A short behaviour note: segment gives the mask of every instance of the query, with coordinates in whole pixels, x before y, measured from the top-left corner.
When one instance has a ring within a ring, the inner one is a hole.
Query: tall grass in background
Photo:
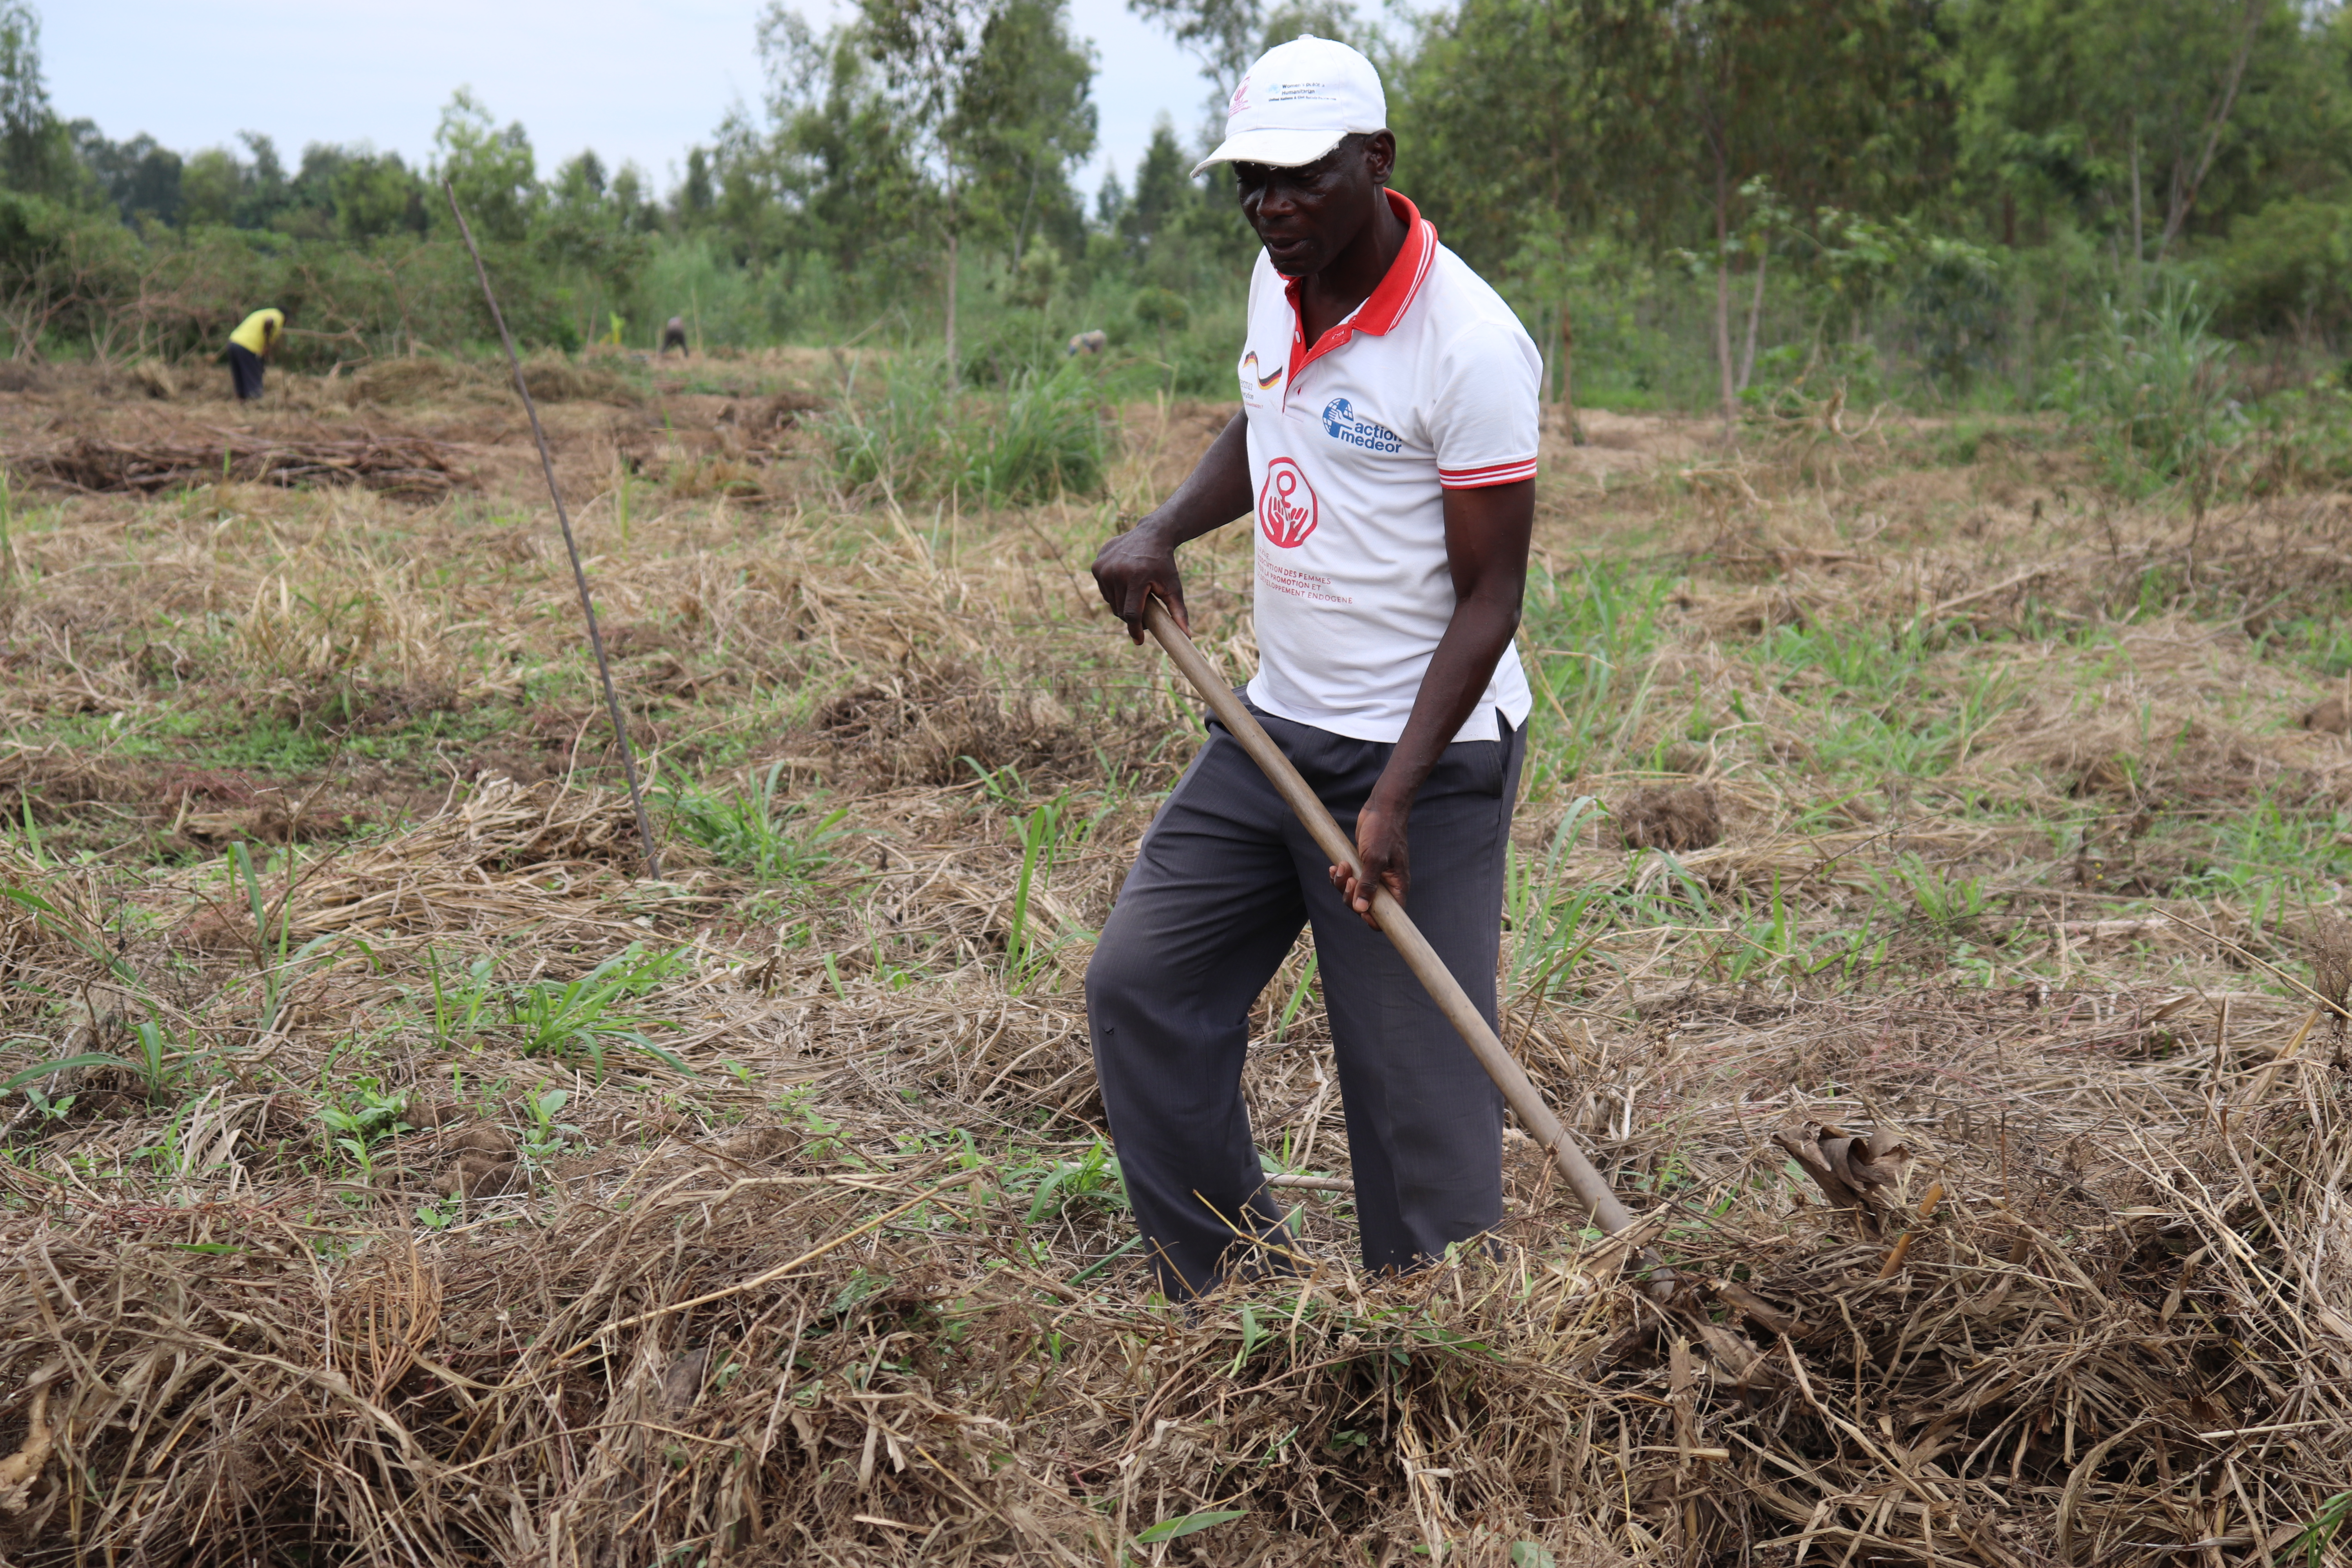
[[[2168,282],[2152,302],[2132,308],[2107,302],[2099,320],[2081,343],[2079,354],[2063,367],[2050,400],[2086,439],[2113,485],[2126,495],[2143,496],[2171,484],[2185,484],[2200,508],[2210,489],[2220,459],[2246,426],[2229,372],[2232,345],[2210,331],[2213,310],[2190,282]]]
[[[1103,387],[1088,365],[1073,361],[1051,371],[1021,371],[1003,391],[961,391],[950,385],[940,361],[902,356],[890,363],[877,394],[848,396],[816,426],[827,449],[833,478],[843,489],[879,489],[898,499],[953,496],[972,503],[1019,504],[1100,489],[1109,450],[1108,412]]]
[[[663,324],[672,316],[683,317],[696,348],[754,348],[797,341],[835,342],[872,323],[870,289],[839,275],[827,258],[813,255],[795,266],[740,264],[729,254],[722,239],[704,234],[658,236],[633,288],[625,331],[631,346],[650,349],[658,343]]]
[[[631,346],[656,347],[662,324],[674,315],[684,319],[695,347],[754,344],[770,341],[776,332],[764,296],[765,274],[735,264],[706,236],[667,237],[656,246],[636,289],[640,307],[634,334],[644,340]]]
[[[1523,791],[1529,799],[1547,799],[1585,773],[1624,765],[1623,752],[1652,697],[1651,657],[1663,638],[1659,613],[1675,583],[1668,574],[1601,560],[1557,575],[1539,568],[1531,574],[1523,609],[1524,662],[1536,699]]]

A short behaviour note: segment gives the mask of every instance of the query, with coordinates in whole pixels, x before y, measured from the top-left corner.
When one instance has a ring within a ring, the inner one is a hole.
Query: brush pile
[[[614,900],[625,889],[613,869],[616,860],[634,868],[641,855],[625,796],[597,791],[565,792],[551,784],[527,787],[492,777],[452,808],[381,843],[322,860],[311,874],[295,879],[283,904],[293,941],[331,933],[369,937],[478,929],[501,934],[520,927],[626,927]]]
[[[1402,1282],[1356,1273],[1344,1214],[1305,1214],[1303,1273],[1244,1289],[1190,1317],[1149,1305],[1100,1145],[1075,994],[1016,990],[980,963],[910,992],[792,960],[710,962],[644,1006],[669,1051],[584,1068],[484,1032],[387,1102],[397,1129],[355,1166],[316,1159],[329,1100],[297,1092],[399,987],[404,939],[609,952],[634,928],[550,921],[629,858],[619,801],[495,784],[399,837],[319,866],[279,900],[285,931],[367,933],[367,961],[338,964],[287,1005],[307,1021],[257,1037],[214,1026],[218,1071],[176,1090],[87,1066],[47,1082],[115,1109],[7,1130],[37,1161],[1,1168],[0,1248],[16,1263],[0,1304],[0,1552],[28,1565],[91,1556],[224,1565],[300,1553],[348,1561],[651,1565],[679,1551],[745,1563],[1390,1563],[1845,1561],[1981,1564],[2284,1558],[2336,1489],[2352,1428],[2351,1085],[2279,1008],[2242,1007],[2225,1056],[2150,1052],[2190,998],[1939,994],[1754,1003],[1687,992],[1644,1027],[1649,1068],[1616,1090],[1577,1037],[1528,1019],[1521,1050],[1642,1214],[1634,1241],[1674,1269],[1672,1285],[1627,1274],[1623,1247],[1588,1235],[1522,1140],[1499,1246]],[[8,944],[14,986],[131,992],[150,957],[113,952],[89,877],[14,859]],[[1254,1052],[1253,1101],[1321,1112],[1313,1049]],[[1075,1140],[1036,1169],[974,1157],[958,1131],[1042,1124]],[[130,1161],[157,1172],[140,1192],[49,1173]],[[432,983],[436,1017],[460,1010],[447,957]],[[129,1025],[92,1015],[86,1038],[109,1046]]]
[[[9,468],[37,481],[87,494],[126,493],[147,494],[206,483],[242,482],[281,487],[355,485],[409,500],[432,500],[476,482],[468,473],[452,468],[446,445],[421,437],[362,436],[352,439],[279,440],[246,434],[228,434],[218,446],[122,444],[84,436],[61,447],[15,450],[5,455]]]

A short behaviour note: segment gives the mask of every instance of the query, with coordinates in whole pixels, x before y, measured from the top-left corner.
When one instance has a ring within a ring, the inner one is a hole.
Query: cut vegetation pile
[[[105,696],[13,710],[0,908],[0,1553],[12,1563],[2337,1563],[2352,1415],[2352,1081],[2335,1020],[2352,971],[2334,889],[2352,874],[2345,741],[2301,721],[2352,669],[2338,582],[2297,552],[2337,544],[2343,511],[2296,497],[2218,521],[2064,505],[2065,455],[1923,472],[1896,447],[1844,444],[1832,480],[1802,447],[1729,469],[1549,469],[1523,649],[1538,693],[1503,954],[1504,1035],[1639,1217],[1622,1242],[1591,1233],[1526,1139],[1507,1142],[1507,1215],[1496,1241],[1403,1282],[1357,1271],[1342,1107],[1310,948],[1287,959],[1253,1017],[1245,1083],[1256,1142],[1298,1212],[1302,1269],[1183,1313],[1150,1302],[1094,1089],[1078,977],[1135,840],[1200,731],[1168,673],[1087,606],[1091,542],[1190,458],[1149,411],[1130,414],[1108,504],[858,511],[643,493],[581,505],[673,879],[644,881],[555,560],[516,544],[520,492],[396,509],[371,497],[221,487],[163,502],[75,497],[15,515],[0,649],[26,688]],[[280,721],[241,702],[239,662],[282,622],[359,687],[424,670],[410,704]],[[1197,545],[1187,595],[1202,648],[1245,672],[1247,538]],[[275,847],[190,822],[262,786],[292,802]]]
[[[88,494],[131,493],[150,495],[201,484],[237,481],[281,487],[356,485],[409,500],[434,500],[473,482],[469,475],[450,466],[452,449],[441,442],[405,437],[313,440],[273,439],[224,431],[217,446],[126,445],[84,437],[58,448],[13,450],[4,454],[6,465],[36,480]]]
[[[475,402],[512,405],[511,376],[497,364],[479,364],[433,355],[382,359],[359,369],[344,384],[344,397],[352,406]],[[641,398],[612,366],[551,354],[536,354],[524,364],[525,380],[535,400],[542,402],[593,401],[634,405]]]
[[[1522,1539],[1578,1560],[1791,1547],[1925,1562],[2152,1561],[2189,1541],[2283,1552],[2340,1481],[2352,1426],[2352,1249],[2339,1186],[2352,1152],[2341,1074],[2301,1055],[2311,1035],[2271,1006],[2247,1006],[2227,1051],[2147,1060],[2164,1033],[2208,1015],[2106,995],[1905,995],[1759,1005],[1696,999],[1662,1014],[1639,1090],[1583,1105],[1583,1126],[1631,1188],[1671,1186],[1643,1226],[1688,1285],[1666,1304],[1625,1283],[1523,1152],[1506,1247],[1402,1285],[1367,1282],[1344,1265],[1344,1226],[1318,1217],[1310,1274],[1183,1318],[1099,1284],[1122,1237],[1114,1184],[1086,1124],[1081,1024],[1066,996],[1034,1002],[971,973],[900,994],[868,982],[772,1002],[697,954],[725,1029],[675,993],[659,1010],[695,1085],[649,1055],[620,1066],[625,1019],[606,1014],[615,1059],[598,1076],[517,1050],[512,1020],[478,1008],[467,946],[438,958],[457,1079],[310,1095],[284,1084],[333,1082],[303,1026],[222,1061],[214,1078],[142,1086],[138,1068],[81,1068],[81,1091],[115,1101],[77,1152],[153,1170],[143,1202],[69,1187],[8,1223],[21,1280],[0,1323],[19,1451],[60,1458],[5,1506],[23,1561],[62,1559],[68,1543],[203,1541],[195,1560],[229,1562],[302,1547],[446,1561],[654,1562],[680,1542],[773,1561],[1100,1561],[1171,1521],[1214,1528],[1210,1562],[1328,1563],[1334,1542],[1441,1546],[1496,1564]],[[1809,1205],[1778,1173],[1790,1148],[1822,1173],[1854,1170],[1827,1117],[1895,1133],[1864,1199],[1824,1173]],[[363,959],[286,1004],[336,1018],[385,999]],[[1569,1104],[1601,1063],[1544,1030],[1521,1048]],[[1272,1049],[1252,1077],[1260,1101],[1319,1098],[1308,1051]],[[1045,1133],[1024,1164],[977,1159],[963,1136],[1015,1125]],[[330,1181],[298,1174],[309,1148],[338,1126],[367,1157]],[[761,1114],[751,1084],[791,1084],[787,1115]],[[509,918],[543,932],[548,907],[516,895]]]

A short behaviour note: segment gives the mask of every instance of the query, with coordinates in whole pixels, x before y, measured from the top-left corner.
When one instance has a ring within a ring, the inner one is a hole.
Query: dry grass
[[[2341,509],[2305,497],[2217,523],[2063,504],[2064,458],[1938,471],[1836,437],[1731,462],[1679,428],[1617,419],[1549,481],[1540,543],[1569,585],[1586,549],[1653,563],[1656,607],[1580,723],[1577,674],[1612,646],[1562,592],[1529,618],[1541,703],[1507,961],[1507,1037],[1628,1199],[1675,1284],[1629,1279],[1517,1140],[1498,1246],[1400,1282],[1353,1269],[1344,1132],[1319,998],[1294,957],[1261,1002],[1245,1081],[1259,1145],[1298,1173],[1304,1274],[1181,1314],[1144,1300],[1094,1093],[1076,980],[1134,837],[1189,748],[1190,706],[1087,605],[1088,542],[1189,460],[1215,411],[1134,410],[1114,497],[1007,515],[826,510],[773,407],[709,397],[654,416],[566,406],[557,432],[642,741],[659,757],[672,882],[643,882],[565,610],[511,433],[469,434],[486,494],[418,508],[362,492],[222,485],[157,501],[78,498],[16,520],[1,596],[15,832],[0,862],[0,1074],[87,1057],[0,1100],[0,1550],[11,1562],[1157,1563],[2207,1563],[2294,1560],[2352,1440],[2352,1108],[2314,1011],[2248,952],[2340,1002],[2348,950],[2324,887],[2345,742],[2295,721],[2341,684],[2251,636],[2325,602]],[[1245,666],[1247,540],[1203,541],[1191,595],[1204,648]],[[618,477],[719,458],[750,466],[761,500]],[[2272,867],[2235,826],[2269,812],[2311,865]]]
[[[356,485],[412,500],[436,499],[467,481],[462,474],[453,472],[439,444],[416,439],[318,441],[240,441],[236,432],[224,432],[218,447],[128,447],[81,437],[59,449],[10,452],[5,459],[11,468],[36,479],[86,494],[128,492],[149,495],[206,481],[259,483],[279,487]]]

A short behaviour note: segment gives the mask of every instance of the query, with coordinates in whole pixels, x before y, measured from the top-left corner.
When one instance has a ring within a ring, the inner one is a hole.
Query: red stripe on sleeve
[[[1441,487],[1448,489],[1488,488],[1529,479],[1536,476],[1538,466],[1536,458],[1531,458],[1512,462],[1461,470],[1439,470]]]

